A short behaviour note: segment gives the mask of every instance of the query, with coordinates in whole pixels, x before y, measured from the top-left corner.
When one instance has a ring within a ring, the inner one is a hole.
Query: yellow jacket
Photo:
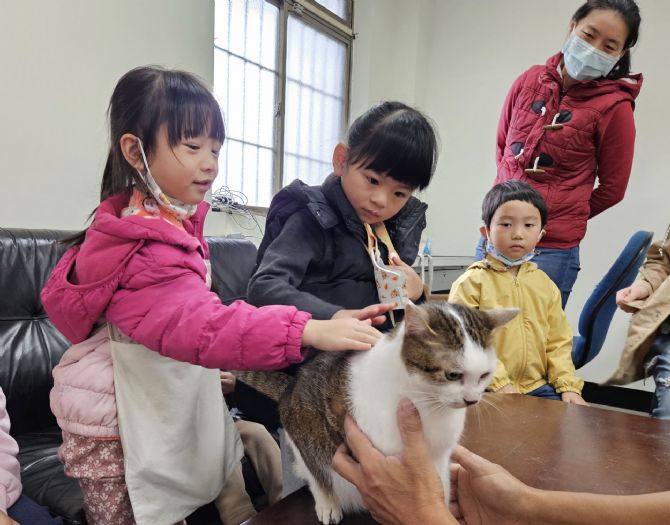
[[[547,383],[554,387],[557,393],[570,392],[581,394],[583,380],[577,377],[572,359],[572,331],[562,309],[560,292],[547,275],[531,262],[521,265],[515,277],[502,263],[488,255],[485,260],[474,263],[453,283],[448,301],[483,310],[504,307],[520,308],[519,315],[493,333],[493,341],[498,357],[498,366],[489,389],[495,391],[511,383],[520,393],[527,393]]]

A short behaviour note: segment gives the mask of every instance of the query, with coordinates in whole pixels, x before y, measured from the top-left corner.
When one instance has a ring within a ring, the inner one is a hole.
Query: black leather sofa
[[[47,506],[54,515],[61,516],[68,525],[85,524],[81,494],[76,480],[66,477],[57,455],[57,449],[61,443],[61,434],[49,406],[49,393],[53,383],[51,371],[70,344],[55,328],[48,319],[40,301],[40,292],[52,269],[66,249],[59,241],[73,232],[48,230],[0,229],[0,384],[7,398],[7,407],[12,427],[11,432],[19,444],[19,456],[24,493],[42,505]],[[226,304],[245,295],[247,283],[255,264],[256,247],[247,240],[222,237],[209,237],[208,242],[212,267],[213,286]],[[243,462],[247,489],[253,497],[258,497],[262,490],[248,462]],[[188,524],[220,524],[215,512],[205,508],[195,514]]]

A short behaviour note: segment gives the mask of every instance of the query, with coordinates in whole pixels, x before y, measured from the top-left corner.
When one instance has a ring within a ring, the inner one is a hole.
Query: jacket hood
[[[192,218],[183,222],[185,232],[160,219],[149,219],[138,216],[121,217],[121,211],[128,205],[129,195],[121,194],[109,198],[102,202],[96,211],[94,221],[88,229],[83,243],[68,250],[57,264],[41,294],[42,301],[49,318],[70,341],[77,343],[88,337],[96,322],[102,317],[118,286],[127,265],[134,254],[149,241],[177,246],[188,252],[200,250],[203,256],[207,257],[207,246],[202,236],[203,220],[209,206],[205,201],[199,205]]]
[[[576,81],[574,85],[570,88],[569,92],[572,97],[582,99],[587,99],[597,95],[601,95],[611,93],[618,93],[622,96],[623,100],[628,100],[633,104],[639,93],[643,82],[643,76],[640,72],[617,79],[600,78],[588,81]],[[559,52],[548,59],[546,63],[546,74],[556,81],[560,83],[562,80],[558,70],[559,65],[563,58],[563,53]]]

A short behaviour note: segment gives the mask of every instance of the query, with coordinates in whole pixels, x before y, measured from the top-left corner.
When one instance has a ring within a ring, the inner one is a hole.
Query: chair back
[[[50,410],[49,395],[53,382],[51,371],[69,346],[69,342],[50,322],[40,300],[40,293],[53,268],[67,247],[59,241],[74,232],[46,230],[9,229],[0,228],[0,384],[7,398],[7,410],[10,416],[12,434],[37,431],[57,424]]]
[[[572,358],[576,368],[580,368],[589,362],[600,352],[606,337],[608,329],[617,307],[615,300],[616,292],[630,285],[636,277],[639,268],[645,260],[647,250],[651,243],[653,233],[646,231],[637,231],[630,239],[601,281],[597,284],[584,306],[580,315],[578,326],[579,334],[573,338]]]

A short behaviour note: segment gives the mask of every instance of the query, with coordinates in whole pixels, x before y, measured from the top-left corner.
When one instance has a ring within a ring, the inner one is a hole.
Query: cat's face
[[[514,309],[503,309],[484,311],[473,310],[462,306],[438,302],[428,302],[419,306],[408,306],[405,315],[405,333],[401,354],[412,382],[410,396],[419,405],[424,404],[428,410],[448,406],[454,408],[466,407],[479,401],[483,392],[490,382],[495,371],[497,360],[495,350],[490,346],[491,332],[515,316],[518,311]]]

